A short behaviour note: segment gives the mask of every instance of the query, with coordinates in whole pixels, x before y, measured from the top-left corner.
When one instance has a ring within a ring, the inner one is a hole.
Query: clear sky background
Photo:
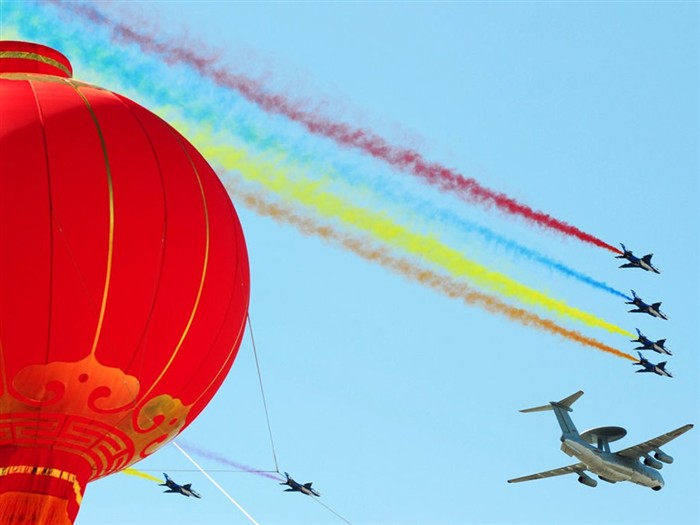
[[[667,485],[660,493],[629,483],[586,488],[572,475],[509,486],[506,479],[575,463],[559,450],[559,427],[551,413],[521,414],[517,411],[585,390],[572,413],[579,430],[601,425],[623,425],[629,434],[612,448],[624,448],[698,420],[699,276],[699,4],[694,2],[451,2],[439,3],[115,2],[98,5],[106,13],[203,53],[217,50],[219,63],[262,80],[264,85],[333,117],[374,130],[513,197],[615,244],[623,241],[639,255],[652,251],[662,275],[621,269],[611,253],[444,196],[401,173],[314,138],[279,117],[257,116],[261,129],[296,137],[320,167],[346,162],[385,182],[538,250],[627,294],[631,287],[649,302],[662,301],[669,321],[628,313],[623,299],[514,256],[474,236],[417,216],[413,222],[479,262],[629,330],[639,327],[652,339],[667,338],[673,379],[635,373],[631,362],[516,323],[437,293],[340,248],[254,213],[235,200],[249,247],[252,287],[250,310],[279,467],[302,482],[313,481],[323,502],[354,524],[577,523],[697,523],[700,519],[700,436],[698,427],[663,449],[677,460],[661,470]],[[135,467],[159,477],[165,471],[204,494],[201,500],[165,494],[151,481],[120,474],[89,484],[77,525],[138,524],[159,525],[248,523],[241,513],[170,444]],[[182,435],[180,440],[262,470],[276,470],[248,331],[231,374],[210,405]],[[2,38],[32,37],[69,55],[76,77],[121,92],[151,108],[157,102],[147,87],[136,88],[110,69],[95,70],[70,35],[81,25],[33,3],[2,2]],[[260,524],[343,523],[307,496],[286,493],[274,481],[194,456]],[[182,72],[181,81],[193,86],[180,105],[204,105],[222,118],[218,126],[235,128],[236,113],[255,115]],[[561,323],[631,354],[634,345],[621,336],[565,321]],[[94,58],[114,44],[94,33]],[[370,208],[390,213],[379,200],[368,199]],[[153,82],[175,82],[153,72]],[[225,181],[235,183],[235,173],[221,173]],[[654,363],[665,357],[647,351]]]

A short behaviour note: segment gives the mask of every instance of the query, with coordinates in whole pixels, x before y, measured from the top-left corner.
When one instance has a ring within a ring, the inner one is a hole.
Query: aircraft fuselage
[[[657,490],[661,489],[664,485],[663,479],[658,471],[641,463],[637,460],[621,456],[615,453],[606,452],[596,448],[583,441],[569,438],[562,438],[561,450],[568,455],[575,457],[581,462],[585,464],[588,470],[607,481],[614,482],[627,481]]]

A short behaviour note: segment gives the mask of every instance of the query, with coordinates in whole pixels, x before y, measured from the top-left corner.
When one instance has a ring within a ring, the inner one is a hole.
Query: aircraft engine
[[[591,478],[584,473],[580,473],[578,478],[578,482],[582,484],[586,485],[590,487],[596,487],[597,485],[597,481]]]
[[[660,461],[669,464],[673,463],[673,457],[666,454],[659,449],[657,449],[654,455],[655,458]]]
[[[661,462],[654,459],[647,455],[646,455],[644,460],[644,464],[649,467],[659,470],[664,466]]]

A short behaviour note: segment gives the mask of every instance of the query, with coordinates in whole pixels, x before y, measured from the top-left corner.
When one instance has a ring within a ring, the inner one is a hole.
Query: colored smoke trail
[[[241,463],[229,459],[217,453],[208,451],[197,446],[179,441],[180,446],[189,452],[201,457],[213,460],[221,464],[235,468],[244,472],[257,475],[261,477],[278,481],[283,479],[280,476],[266,471],[262,471]]]
[[[351,235],[340,231],[329,225],[324,225],[309,217],[300,215],[289,206],[267,200],[262,192],[245,190],[238,184],[228,183],[227,189],[235,201],[243,203],[247,207],[260,215],[267,216],[278,222],[292,225],[303,234],[309,236],[317,236],[326,241],[340,246],[371,262],[376,263],[412,281],[417,282],[451,298],[460,299],[466,304],[483,308],[493,314],[501,315],[524,326],[539,329],[622,358],[635,361],[634,357],[592,338],[583,335],[577,331],[565,328],[550,320],[545,319],[523,309],[511,306],[494,297],[474,290],[466,284],[436,273],[404,258],[395,257],[384,247],[375,246],[369,239]]]
[[[558,272],[563,275],[622,298],[632,300],[629,296],[605,283],[572,268],[536,250],[525,246],[512,239],[499,234],[487,227],[465,219],[448,210],[440,208],[428,201],[400,193],[394,185],[384,184],[358,173],[355,167],[345,164],[339,164],[336,168],[340,173],[331,173],[333,179],[341,178],[347,182],[352,188],[367,187],[375,194],[386,200],[398,203],[405,215],[427,217],[438,223],[440,231],[444,231],[446,225],[458,230],[460,236],[465,233],[471,233],[477,235],[490,244],[502,248],[511,255],[524,258]]]
[[[152,102],[161,106],[177,107],[188,122],[197,122],[199,127],[227,127],[227,143],[243,143],[257,150],[274,155],[279,151],[305,161],[319,163],[318,146],[298,139],[291,141],[273,130],[261,128],[258,116],[242,109],[234,93],[221,88],[215,93],[205,91],[220,104],[193,100],[191,104],[179,105],[180,100],[191,97],[191,92],[205,89],[201,80],[192,76],[184,82],[156,58],[146,58],[133,49],[128,50],[99,45],[108,38],[107,29],[100,35],[88,35],[84,30],[75,28],[75,24],[65,23],[60,26],[63,37],[53,42],[48,34],[44,38],[59,48],[67,42],[69,53],[91,70],[90,78],[108,77],[113,85],[117,78],[127,91],[136,91],[140,97],[146,97]],[[439,230],[444,231],[447,224],[459,230],[460,239],[466,233],[476,234],[487,242],[503,248],[511,255],[524,258],[586,284],[625,299],[630,299],[627,295],[606,284],[513,240],[498,234],[488,228],[463,219],[426,201],[414,198],[398,189],[395,184],[389,184],[375,173],[368,174],[352,163],[338,163],[335,170],[327,170],[333,179],[346,181],[354,192],[361,187],[369,188],[376,196],[395,202],[404,216],[419,217],[440,222]],[[14,22],[20,25],[29,40],[40,40],[51,17],[57,14],[38,10],[30,17],[14,14]],[[239,108],[234,115],[222,118],[220,105]],[[83,6],[87,13],[98,14],[92,7]],[[161,116],[167,117],[170,111],[165,111]],[[11,22],[13,17],[6,16]]]
[[[310,112],[297,103],[281,94],[269,94],[259,82],[243,75],[231,73],[216,65],[216,57],[202,57],[190,49],[183,48],[172,42],[162,43],[153,36],[138,32],[127,26],[116,21],[89,5],[69,3],[61,5],[91,22],[108,28],[114,41],[137,44],[144,52],[157,55],[170,64],[184,64],[223,87],[234,90],[265,111],[281,115],[303,126],[308,132],[329,138],[342,146],[357,149],[400,170],[413,174],[425,182],[452,193],[469,202],[478,204],[488,209],[493,207],[507,214],[520,217],[533,224],[608,250],[614,253],[621,253],[619,249],[580,229],[543,212],[537,211],[511,197],[483,186],[475,179],[466,177],[454,170],[437,163],[428,161],[420,152],[391,143],[371,130],[354,127],[344,123],[333,121],[317,112]]]
[[[21,17],[20,18],[23,28],[25,23],[28,24],[31,22],[25,22],[28,18],[32,18],[33,21],[34,17],[33,14],[31,17],[27,16]],[[105,48],[108,46],[104,46],[99,51],[101,57],[105,52],[106,54]],[[149,84],[149,86],[142,87],[146,92],[148,92],[147,88],[151,85]],[[79,31],[74,32],[79,36]],[[146,80],[144,81],[148,82],[147,77],[146,75]],[[41,24],[38,24],[38,27],[41,27]],[[65,4],[61,4],[62,7]],[[123,65],[123,62],[120,63]],[[140,80],[144,80],[143,78]],[[84,41],[83,46],[85,43]]]
[[[414,233],[390,219],[384,214],[354,206],[324,190],[327,180],[310,181],[297,179],[291,180],[292,168],[281,167],[270,161],[251,158],[247,151],[229,146],[212,145],[207,138],[189,131],[184,123],[174,125],[188,137],[204,156],[225,169],[238,171],[245,179],[257,182],[283,198],[313,209],[321,216],[335,219],[349,226],[360,229],[388,245],[408,252],[443,268],[456,277],[467,277],[480,286],[530,305],[539,306],[562,316],[577,320],[589,326],[601,328],[613,333],[632,336],[630,332],[590,314],[521,284],[505,275],[487,268],[465,257],[458,251],[446,245],[433,236]]]
[[[164,483],[164,481],[156,477],[136,469],[128,468],[121,471],[125,474],[138,477],[152,481],[160,484]]]

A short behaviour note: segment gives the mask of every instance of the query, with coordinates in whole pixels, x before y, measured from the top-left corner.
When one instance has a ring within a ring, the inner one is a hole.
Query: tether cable
[[[268,410],[259,363],[254,337],[253,330],[249,313],[246,314],[254,355],[259,382],[260,390],[266,418],[268,430],[276,473],[280,473],[276,455],[273,437]]]

